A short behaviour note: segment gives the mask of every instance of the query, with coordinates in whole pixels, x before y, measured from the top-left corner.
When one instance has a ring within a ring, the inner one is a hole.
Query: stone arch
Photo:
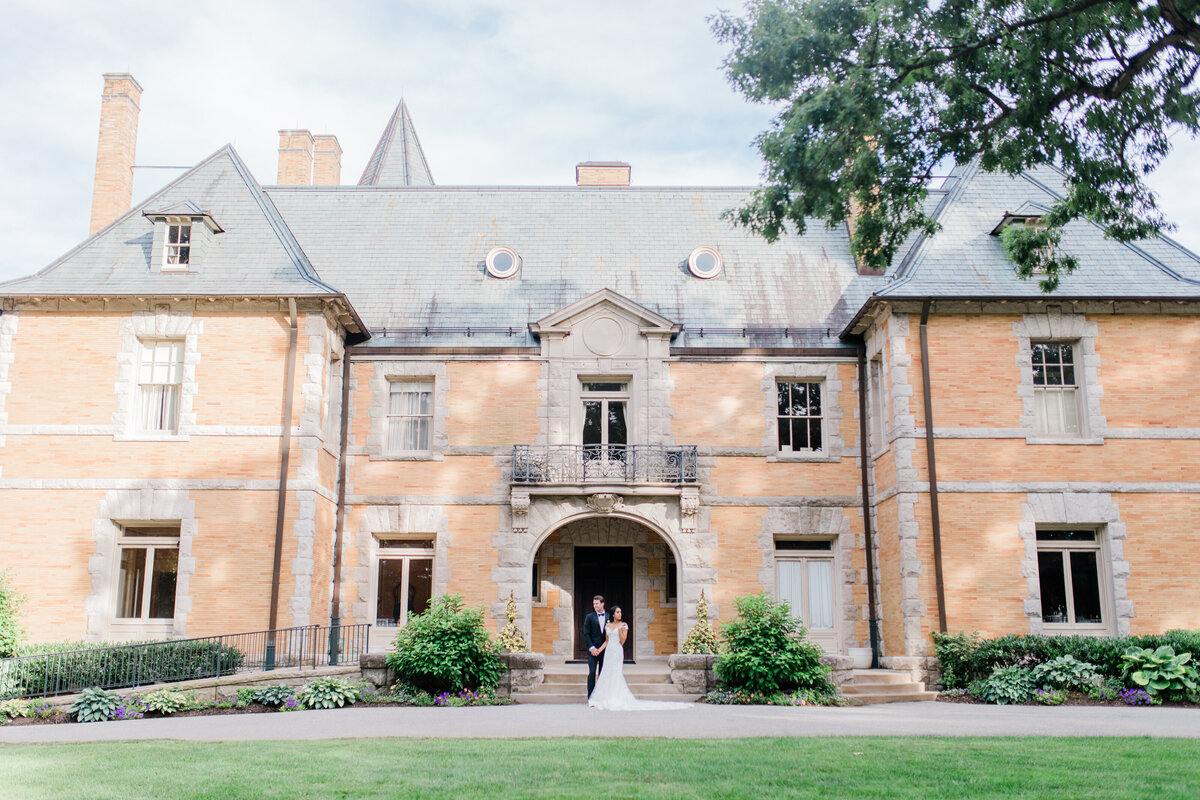
[[[549,609],[546,600],[533,601],[530,578],[532,567],[548,540],[573,524],[601,519],[618,520],[628,523],[645,532],[646,538],[633,543],[636,558],[651,558],[644,551],[655,543],[662,543],[662,558],[672,557],[678,571],[677,596],[669,611],[674,615],[673,648],[677,648],[696,619],[695,606],[702,590],[711,599],[716,574],[712,566],[715,538],[711,534],[684,529],[678,496],[579,497],[532,497],[527,513],[528,525],[521,533],[511,534],[517,546],[502,550],[502,561],[507,566],[497,569],[496,578],[499,600],[495,609],[498,619],[511,590],[517,600],[519,623],[531,644],[553,656],[564,657],[573,622],[573,605]],[[667,575],[664,569],[661,574],[664,585],[660,588],[643,579],[660,577],[641,574],[641,585],[663,590],[660,598],[665,597]],[[635,629],[635,642],[656,642],[650,631]],[[546,647],[543,641],[550,626],[559,632],[552,639],[559,645]],[[661,640],[671,638],[662,633],[655,647],[668,646]],[[638,624],[652,622],[642,611]],[[660,618],[654,622],[660,632],[664,621]]]

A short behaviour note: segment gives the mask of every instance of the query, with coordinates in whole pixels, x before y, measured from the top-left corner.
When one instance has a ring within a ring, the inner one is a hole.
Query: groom
[[[599,648],[605,643],[605,626],[607,619],[605,609],[605,600],[600,594],[593,597],[593,607],[594,611],[585,616],[582,630],[583,638],[588,647],[588,665],[589,669],[587,685],[588,696],[590,697],[594,689],[598,670],[600,663],[600,653]]]

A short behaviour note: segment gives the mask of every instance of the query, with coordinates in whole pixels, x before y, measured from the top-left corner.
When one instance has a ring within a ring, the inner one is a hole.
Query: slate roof
[[[1063,187],[1062,175],[1048,166],[1031,170],[1019,177],[983,172],[975,164],[956,169],[956,179],[936,217],[943,227],[934,237],[921,238],[897,264],[886,287],[878,293],[881,298],[1046,298],[1036,279],[1020,280],[1002,248],[999,237],[990,234],[1006,212],[1047,210],[1061,195]],[[1078,258],[1081,268],[1064,278],[1052,297],[1061,299],[1126,298],[1200,298],[1200,258],[1166,237],[1128,244],[1106,239],[1100,227],[1086,221],[1077,221],[1066,226],[1060,247]]]
[[[390,187],[413,186],[433,186],[434,182],[405,102],[401,99],[389,121],[359,181],[359,186],[379,186]]]
[[[339,294],[338,290],[321,280],[278,212],[231,146],[226,146],[35,275],[0,283],[0,296],[76,295],[81,296],[118,295],[303,296]],[[203,209],[225,230],[213,236],[201,262],[186,272],[160,273],[151,270],[153,223],[143,215],[143,211]]]
[[[425,328],[460,328],[445,334],[456,344],[527,344],[526,325],[601,289],[609,289],[685,326],[675,344],[725,346],[749,345],[798,347],[838,345],[837,334],[871,292],[884,286],[882,277],[859,276],[849,252],[845,226],[830,231],[817,221],[804,237],[786,237],[772,244],[721,219],[722,212],[747,200],[752,188],[447,187],[398,189],[273,187],[266,190],[325,279],[345,291],[373,333],[372,344],[447,344]],[[490,248],[502,245],[512,247],[523,259],[519,274],[504,281],[488,276],[483,263]],[[725,264],[719,277],[703,281],[688,273],[685,262],[694,248],[705,245],[717,248]],[[465,334],[465,326],[505,328],[504,334]],[[743,338],[741,328],[778,328]]]

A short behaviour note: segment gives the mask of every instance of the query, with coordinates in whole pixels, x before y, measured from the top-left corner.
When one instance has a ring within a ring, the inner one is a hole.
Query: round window
[[[509,278],[517,272],[521,263],[520,256],[511,248],[502,246],[493,248],[487,255],[485,262],[488,274],[497,278]]]
[[[720,254],[712,247],[697,247],[690,255],[688,259],[688,269],[695,276],[702,279],[708,279],[716,277],[722,269],[722,260]]]

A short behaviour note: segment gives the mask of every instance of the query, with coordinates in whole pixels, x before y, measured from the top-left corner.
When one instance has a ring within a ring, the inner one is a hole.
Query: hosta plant
[[[1093,679],[1098,673],[1096,666],[1085,661],[1080,661],[1068,654],[1038,665],[1031,671],[1038,686],[1048,689],[1084,689],[1091,684]]]
[[[998,704],[1021,703],[1028,702],[1035,697],[1036,683],[1030,670],[1017,666],[996,668],[991,675],[984,680],[973,683],[970,688],[971,694],[988,703]]]
[[[249,701],[272,707],[278,707],[284,705],[288,699],[295,697],[296,692],[292,687],[281,685],[255,687],[249,694]]]
[[[114,692],[98,688],[89,688],[82,691],[72,705],[70,709],[76,716],[79,722],[87,722],[104,721],[115,718],[125,705],[121,697]]]
[[[155,712],[163,715],[167,715],[190,709],[193,705],[193,700],[186,693],[165,689],[161,689],[146,694],[141,697],[141,704],[146,711]]]
[[[336,678],[317,678],[299,689],[296,693],[295,698],[300,705],[308,709],[328,709],[355,703],[361,695],[361,689],[357,686]]]
[[[1132,647],[1126,651],[1124,673],[1127,678],[1153,696],[1161,695],[1170,700],[1195,699],[1200,692],[1200,672],[1190,663],[1192,656],[1191,652],[1176,654],[1173,647],[1164,645],[1154,650]]]

